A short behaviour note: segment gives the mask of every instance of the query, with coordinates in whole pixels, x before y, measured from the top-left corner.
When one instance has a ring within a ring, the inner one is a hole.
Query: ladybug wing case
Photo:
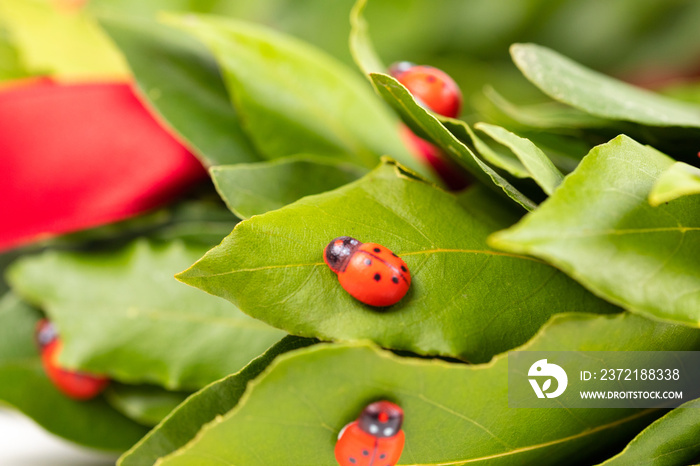
[[[357,420],[344,428],[341,432],[335,448],[335,456],[340,466],[392,466],[397,463],[401,455],[405,441],[405,433],[401,430],[393,437],[379,438],[360,430]]]
[[[394,466],[399,460],[404,447],[405,437],[403,430],[400,430],[395,436],[388,438],[382,438],[378,439],[377,449],[375,456],[375,460],[371,465],[382,466]]]
[[[401,300],[408,290],[410,285],[410,274],[403,260],[393,254],[387,249],[380,245],[372,243],[366,243],[359,247],[350,259],[347,268],[338,277],[341,284],[346,291],[359,300],[366,304],[379,307],[390,306]]]
[[[372,455],[376,438],[360,429],[357,421],[354,421],[343,428],[335,447],[335,457],[340,466],[373,466],[371,453]]]

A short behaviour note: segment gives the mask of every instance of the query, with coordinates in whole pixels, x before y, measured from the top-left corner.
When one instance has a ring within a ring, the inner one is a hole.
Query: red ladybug
[[[389,67],[389,73],[408,89],[415,98],[426,107],[434,112],[444,116],[454,118],[459,115],[462,102],[462,95],[459,87],[449,75],[434,67],[423,65],[418,65],[408,62],[399,62]]]
[[[389,73],[405,86],[423,106],[439,114],[454,118],[460,113],[462,97],[460,89],[451,77],[437,68],[426,66],[418,66],[406,61],[396,63],[389,68]],[[401,136],[407,146],[419,157],[432,167],[445,183],[449,189],[456,190],[465,188],[469,183],[463,171],[446,157],[443,151],[429,142],[417,136],[406,127],[402,125]]]
[[[448,188],[452,190],[461,190],[468,186],[469,182],[462,169],[450,161],[441,149],[416,135],[406,125],[401,125],[400,136],[408,148],[413,152],[414,156],[424,160],[440,177]]]
[[[338,276],[341,286],[351,295],[363,303],[377,307],[383,307],[393,305],[403,298],[410,286],[411,277],[405,262],[390,250],[385,247],[375,243],[362,243],[351,237],[344,236],[333,239],[326,247],[324,253],[324,259],[326,263]]]
[[[340,431],[335,449],[335,456],[338,463],[342,466],[394,466],[400,458],[405,442],[405,435],[401,428],[403,420],[403,410],[395,404],[388,401],[380,401],[368,405],[357,420],[347,425]]]
[[[109,382],[108,378],[87,373],[62,369],[58,362],[58,356],[62,348],[62,343],[53,324],[46,319],[42,319],[37,325],[36,338],[40,348],[42,364],[47,375],[54,385],[63,393],[69,397],[78,400],[87,400],[93,398],[103,391]]]

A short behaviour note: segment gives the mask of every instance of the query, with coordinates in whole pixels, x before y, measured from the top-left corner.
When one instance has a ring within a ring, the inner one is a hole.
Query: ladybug
[[[401,428],[403,420],[403,411],[399,406],[388,401],[378,401],[367,406],[362,412],[357,420],[348,424],[340,431],[335,448],[335,456],[338,463],[342,466],[394,466],[400,458],[405,442],[405,435]]]
[[[413,133],[407,126],[401,124],[400,136],[406,146],[410,148],[415,157],[421,158],[438,174],[445,184],[451,190],[460,190],[466,188],[469,184],[469,180],[465,175],[461,168],[452,163],[440,148]]]
[[[420,66],[404,61],[393,64],[389,69],[389,74],[394,77],[410,91],[419,103],[430,110],[442,115],[454,118],[459,114],[462,101],[462,95],[460,89],[451,77],[439,69],[429,66]],[[401,138],[417,157],[422,158],[440,177],[448,188],[452,190],[459,190],[464,188],[469,184],[469,180],[461,169],[449,160],[441,149],[416,135],[403,124],[401,130]]]
[[[36,339],[40,349],[42,364],[47,375],[56,388],[70,398],[78,400],[87,400],[95,397],[102,392],[109,382],[108,378],[88,373],[63,369],[59,366],[58,357],[62,348],[62,343],[54,325],[45,318],[37,323]]]
[[[441,70],[432,66],[418,65],[408,62],[399,62],[389,67],[389,73],[410,91],[413,96],[425,107],[438,114],[453,118],[457,117],[461,111],[462,96],[460,88],[450,76]]]
[[[405,262],[390,250],[385,247],[375,243],[362,243],[356,239],[346,236],[333,239],[326,247],[324,253],[324,260],[331,270],[337,274],[341,286],[353,297],[366,304],[377,307],[385,307],[395,304],[404,297],[411,284],[411,277]]]

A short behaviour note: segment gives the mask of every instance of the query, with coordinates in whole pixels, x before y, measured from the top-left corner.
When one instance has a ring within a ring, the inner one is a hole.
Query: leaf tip
[[[368,0],[357,0],[351,9],[350,18],[351,25],[356,26],[360,25],[364,25],[365,21],[362,15],[363,15],[365,9],[367,4]]]
[[[663,203],[665,201],[661,200],[653,191],[648,197],[648,201],[649,205],[653,207],[657,207]]]
[[[533,44],[523,43],[512,43],[509,48],[509,52],[514,61],[517,63],[518,57],[519,57]]]

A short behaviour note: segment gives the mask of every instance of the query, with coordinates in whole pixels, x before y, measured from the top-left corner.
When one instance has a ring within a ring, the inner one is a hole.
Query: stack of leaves
[[[516,104],[489,86],[473,100],[478,113],[461,120],[433,115],[388,74],[370,39],[362,0],[351,10],[351,52],[362,74],[302,41],[252,23],[215,16],[188,14],[163,14],[160,22],[132,17],[78,15],[108,53],[96,73],[74,64],[67,73],[43,49],[9,42],[17,65],[5,80],[49,71],[53,80],[118,73],[122,81],[112,85],[34,83],[0,89],[0,101],[14,102],[44,92],[79,103],[68,115],[47,108],[44,97],[32,108],[21,102],[15,109],[26,113],[24,132],[0,124],[0,140],[36,160],[2,156],[13,176],[7,187],[12,228],[4,229],[3,247],[24,244],[40,235],[82,231],[5,252],[0,258],[6,276],[0,308],[0,397],[51,432],[82,445],[122,453],[119,465],[286,464],[334,464],[333,447],[339,431],[371,401],[390,398],[405,410],[406,447],[399,464],[597,464],[686,464],[700,457],[700,414],[694,400],[672,411],[623,409],[508,409],[507,352],[516,348],[543,351],[688,351],[700,349],[700,168],[700,101],[680,101],[634,87],[581,66],[548,48],[532,44],[514,44],[510,53],[525,77],[552,100],[533,105]],[[404,259],[412,274],[411,290],[399,303],[380,311],[347,295],[322,256],[330,239],[346,235],[384,245]],[[58,393],[43,372],[33,334],[42,314],[55,322],[64,344],[59,360],[63,367],[107,375],[114,382],[95,400],[79,403]],[[457,193],[445,190],[399,139],[400,120],[472,175],[472,187]],[[56,172],[48,160],[64,161],[73,155],[85,172]],[[103,92],[115,92],[131,103],[122,115]],[[40,139],[27,139],[28,124],[39,114]],[[42,186],[31,200],[21,196],[26,183]],[[13,9],[0,0],[0,25]],[[204,165],[214,184],[198,184]],[[0,119],[10,120],[11,106],[0,107]],[[117,120],[126,114],[142,120]]]

